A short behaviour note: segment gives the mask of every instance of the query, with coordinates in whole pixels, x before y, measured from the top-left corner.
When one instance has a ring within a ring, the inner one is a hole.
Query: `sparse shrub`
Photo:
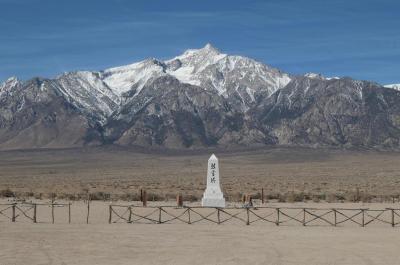
[[[34,197],[34,194],[31,190],[30,192],[26,192],[22,195],[25,197],[29,197],[28,198]]]
[[[191,194],[187,195],[183,195],[183,200],[186,201],[192,202],[200,200],[199,199],[196,195],[192,194]]]
[[[286,197],[280,194],[278,194],[277,198],[278,202],[283,202],[281,203],[286,202]]]
[[[261,194],[262,193],[258,192],[256,193],[252,195],[251,195],[253,199],[261,199]]]
[[[326,196],[326,201],[330,203],[336,202],[337,200],[337,195],[333,194],[332,195],[331,193]]]
[[[100,191],[92,193],[90,195],[91,200],[109,200],[111,196],[110,195],[109,193],[105,193]]]
[[[156,193],[150,192],[147,195],[148,202],[149,201],[160,201],[164,200],[164,197]]]
[[[280,196],[280,194],[276,193],[270,193],[266,194],[266,199],[269,200],[279,200]]]
[[[41,200],[43,196],[43,194],[41,193],[35,193],[34,196],[35,199]]]
[[[320,197],[318,196],[313,196],[312,199],[313,202],[316,203],[320,202]]]
[[[0,191],[0,196],[3,197],[7,197],[7,198],[11,197],[15,197],[15,193],[9,189],[5,189]]]
[[[296,202],[300,202],[304,201],[304,194],[302,192],[300,193],[291,192],[283,196],[285,196],[287,198],[284,200],[291,203]]]
[[[116,197],[116,199],[126,201],[140,201],[140,195],[135,193],[127,193],[123,194],[120,194],[112,197]],[[149,199],[149,195],[147,195],[148,197],[148,201]]]

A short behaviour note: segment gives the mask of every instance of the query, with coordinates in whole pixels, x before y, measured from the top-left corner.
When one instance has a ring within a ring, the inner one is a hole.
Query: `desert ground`
[[[239,201],[243,193],[258,198],[263,187],[267,199],[290,202],[306,200],[341,201],[390,201],[394,196],[397,202],[400,192],[400,152],[369,150],[314,149],[306,148],[268,148],[236,150],[166,151],[111,147],[93,147],[81,149],[20,151],[0,151],[0,190],[12,191],[16,196],[23,197],[49,198],[53,192],[59,199],[84,197],[87,192],[94,194],[93,199],[114,199],[137,200],[140,189],[146,189],[150,200],[175,200],[177,193],[181,193],[185,200],[199,200],[204,192],[207,160],[211,153],[215,152],[220,162],[220,172],[222,187],[228,201]]]
[[[72,220],[68,225],[67,209],[62,207],[55,208],[55,224],[51,223],[50,207],[46,206],[38,207],[38,223],[34,224],[29,219],[19,216],[14,224],[5,218],[0,218],[0,264],[9,265],[41,264],[54,265],[86,265],[163,264],[269,264],[273,265],[346,264],[352,265],[363,264],[400,264],[398,250],[400,238],[399,227],[394,228],[386,224],[379,224],[363,227],[350,223],[334,227],[325,225],[303,226],[294,223],[278,226],[266,223],[251,225],[228,223],[219,225],[210,223],[182,224],[175,222],[168,224],[146,224],[121,222],[108,224],[108,202],[92,201],[89,224],[86,224],[86,204],[81,200],[72,203]],[[384,208],[393,205],[381,203],[372,204],[366,203],[270,203],[269,206],[290,207],[339,207],[355,208],[366,207],[372,209]]]
[[[0,214],[0,265],[44,264],[53,265],[118,264],[289,264],[400,264],[398,252],[400,239],[399,226],[392,228],[389,223],[374,222],[364,228],[350,221],[334,227],[322,222],[305,227],[293,221],[277,226],[273,223],[259,222],[249,225],[228,222],[221,225],[201,222],[189,225],[177,222],[160,224],[127,223],[114,217],[112,223],[108,224],[109,204],[140,205],[137,200],[140,189],[146,189],[149,195],[149,206],[173,205],[177,193],[184,195],[185,205],[197,206],[205,185],[207,159],[213,151],[220,158],[221,184],[230,205],[240,206],[241,194],[251,194],[259,197],[260,188],[264,188],[267,200],[264,206],[276,207],[339,208],[364,208],[373,209],[400,208],[398,200],[400,177],[400,153],[387,151],[290,148],[253,149],[232,151],[220,150],[185,151],[186,152],[103,147],[65,150],[7,151],[0,152],[0,189],[4,198],[0,199],[0,204],[24,201],[49,204],[51,196],[59,203],[71,203],[72,222],[68,224],[68,211],[66,207],[55,207],[55,223],[52,225],[51,207],[44,205],[37,208],[37,224],[20,214],[14,223],[7,217]],[[89,224],[86,224],[87,205],[82,199],[88,194],[93,195],[90,210]],[[379,218],[389,222],[391,216],[386,213]],[[3,213],[10,216],[10,209]],[[256,211],[262,216],[262,208]],[[254,200],[259,206],[261,200]]]

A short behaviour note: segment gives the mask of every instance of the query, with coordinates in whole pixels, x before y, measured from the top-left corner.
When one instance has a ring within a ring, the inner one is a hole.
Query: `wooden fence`
[[[0,204],[0,216],[4,217],[7,219],[11,220],[11,222],[15,222],[24,219],[23,221],[30,221],[34,223],[38,222],[37,212],[39,207],[46,207],[51,208],[51,222],[55,224],[55,210],[54,212],[55,207],[68,207],[68,223],[71,223],[71,203],[66,204],[58,203],[32,203],[22,202],[19,203]]]
[[[109,224],[122,222],[133,223],[146,223],[155,224],[178,223],[192,224],[199,223],[212,223],[216,224],[231,223],[239,223],[247,225],[258,223],[269,223],[278,226],[283,225],[324,226],[338,226],[351,224],[363,227],[373,224],[382,224],[389,225],[393,227],[400,226],[400,209],[389,208],[383,209],[367,209],[369,208],[355,209],[336,208],[328,209],[317,208],[261,207],[235,208],[194,207],[178,207],[170,206],[148,207],[129,205],[109,205]]]
[[[364,227],[374,225],[386,225],[394,227],[400,227],[400,209],[393,208],[377,209],[362,208],[358,209],[350,208],[307,208],[285,207],[229,207],[225,208],[205,207],[195,206],[191,207],[185,206],[181,207],[171,206],[151,206],[147,207],[134,205],[118,205],[112,204],[108,206],[108,223],[140,223],[157,224],[180,223],[189,224],[204,223],[223,224],[227,223],[236,224],[254,225],[259,224],[269,224],[278,226],[282,225],[323,226],[335,226],[354,225]],[[27,222],[38,223],[38,207],[46,207],[51,210],[50,218],[49,222],[55,223],[55,207],[62,207],[68,209],[68,213],[63,214],[64,218],[68,218],[68,223],[71,223],[71,203],[22,203],[18,203],[0,204],[0,216],[13,222]],[[88,200],[86,223],[89,223],[89,202]]]

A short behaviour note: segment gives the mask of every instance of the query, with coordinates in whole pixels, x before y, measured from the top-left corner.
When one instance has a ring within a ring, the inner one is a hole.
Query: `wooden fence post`
[[[109,223],[110,224],[111,224],[112,218],[112,205],[109,205],[109,221],[108,219]]]
[[[277,218],[276,225],[279,226],[280,222],[280,209],[278,208],[276,208],[277,212]]]
[[[16,205],[15,202],[12,206],[12,222],[15,222],[16,220],[16,213],[15,215],[16,212],[15,207],[16,209]]]
[[[303,226],[306,226],[306,210],[307,209],[303,208]]]
[[[132,221],[131,222],[132,218],[132,209],[130,205],[129,207],[128,210],[129,208],[129,213],[128,222],[131,223]]]
[[[391,210],[392,220],[391,225],[392,223],[392,227],[396,226],[395,225],[395,212],[394,211],[396,210],[392,209]]]
[[[52,219],[52,223],[54,224],[55,223],[54,208],[54,202],[53,200],[51,205]]]
[[[140,201],[143,202],[143,189],[140,189]]]
[[[68,207],[68,222],[70,225],[71,221],[71,202],[69,202]]]
[[[246,208],[247,212],[246,210],[247,214],[247,220],[246,225],[249,225],[250,224],[249,215],[249,208],[248,207]]]
[[[182,207],[183,205],[183,198],[181,194],[178,194],[177,197],[176,201],[177,199],[177,207]]]
[[[187,210],[188,210],[188,224],[191,224],[191,217],[190,212],[191,208],[189,206]]]
[[[360,191],[358,186],[356,189],[356,201],[359,202],[360,200]]]
[[[334,225],[336,228],[337,224],[337,214],[336,209],[333,209],[334,215]]]
[[[34,207],[33,211],[34,209],[33,216],[33,222],[36,223],[37,221],[37,204],[34,204],[33,208]]]
[[[89,220],[90,210],[90,195],[88,195],[87,206],[87,214],[86,223],[89,224]]]
[[[264,203],[264,188],[262,188],[261,191],[261,201],[263,205]]]
[[[162,222],[162,209],[163,208],[159,207],[159,219],[158,223],[161,224]]]
[[[220,210],[221,209],[217,208],[217,214],[218,224],[220,224]]]
[[[366,226],[365,225],[365,210],[364,209],[360,210],[362,211],[362,227]]]
[[[147,207],[147,194],[146,190],[143,190],[142,193],[142,198],[143,206],[146,207]]]

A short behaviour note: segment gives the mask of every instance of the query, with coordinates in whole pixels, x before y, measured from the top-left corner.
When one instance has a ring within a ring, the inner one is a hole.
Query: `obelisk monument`
[[[222,192],[220,187],[219,172],[218,158],[213,154],[212,154],[208,161],[207,178],[207,186],[202,199],[202,207],[225,207],[225,200]]]

